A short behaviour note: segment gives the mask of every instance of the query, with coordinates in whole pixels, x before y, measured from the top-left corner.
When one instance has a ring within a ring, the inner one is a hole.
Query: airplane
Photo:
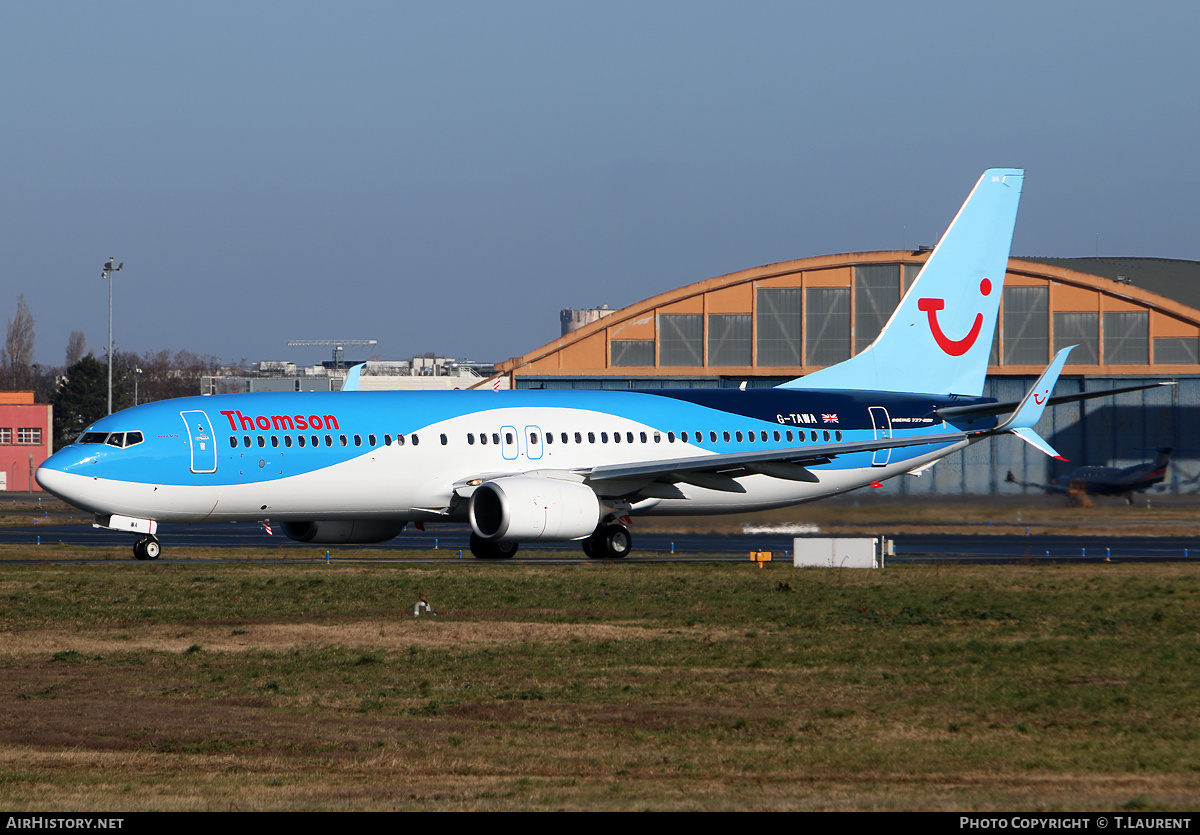
[[[601,391],[551,390],[411,392],[357,391],[359,365],[339,392],[261,393],[194,397],[144,404],[99,419],[36,470],[43,489],[94,515],[94,526],[135,534],[134,557],[155,560],[161,553],[158,524],[269,520],[293,540],[321,544],[375,543],[393,539],[410,523],[465,522],[471,525],[470,552],[481,560],[511,558],[521,543],[576,540],[591,559],[623,558],[632,551],[632,516],[729,513],[784,507],[860,488],[905,473],[920,473],[951,453],[999,434],[1013,434],[1049,455],[1058,455],[1033,429],[1046,406],[1158,385],[1146,385],[1055,398],[1050,395],[1071,348],[1063,349],[1019,402],[981,397],[1024,175],[1023,169],[986,170],[875,341],[855,357],[770,389]]]
[[[1097,466],[1080,467],[1047,483],[1024,482],[1017,480],[1011,471],[1007,472],[1006,482],[1042,489],[1049,494],[1121,495],[1132,505],[1132,493],[1142,493],[1164,481],[1172,448],[1163,447],[1156,450],[1157,455],[1154,461],[1124,468]]]

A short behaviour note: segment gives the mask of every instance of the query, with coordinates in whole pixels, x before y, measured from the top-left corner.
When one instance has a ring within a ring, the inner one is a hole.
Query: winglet
[[[365,363],[361,363],[352,367],[348,372],[340,391],[358,391],[361,373]]]
[[[1075,346],[1069,346],[1059,351],[1050,365],[1043,372],[1021,401],[1013,413],[992,432],[997,433],[1007,431],[1015,435],[1044,453],[1060,460],[1067,460],[1034,431],[1033,427],[1040,419],[1050,398],[1050,393],[1053,389],[1071,351]]]

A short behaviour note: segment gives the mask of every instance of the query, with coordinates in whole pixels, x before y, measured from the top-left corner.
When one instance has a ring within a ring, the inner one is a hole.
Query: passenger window
[[[660,443],[661,441],[661,433],[657,432],[656,431],[653,435],[653,439],[655,443]]]
[[[230,436],[229,440],[231,448],[237,448],[237,440],[235,436]]]
[[[561,443],[565,444],[569,443],[569,437],[567,433],[563,432],[561,435]]]
[[[726,431],[723,431],[723,438],[724,442],[729,443],[731,440],[730,432]]]
[[[529,440],[530,444],[536,446],[538,443],[538,437],[537,433],[530,433]]]
[[[505,443],[510,444],[514,443],[514,438],[512,432],[505,432]]]
[[[292,445],[292,436],[284,436],[284,446],[290,448]]]
[[[446,434],[440,434],[440,441],[443,446],[448,444],[448,439]]]
[[[250,435],[243,436],[243,443],[244,447],[248,448],[252,445]]]
[[[485,445],[488,443],[488,437],[486,433],[480,433],[479,440],[480,440],[480,444]]]
[[[547,444],[552,444],[554,441],[554,437],[552,432],[547,432],[545,436],[545,440]]]
[[[412,445],[416,446],[419,445],[419,439],[416,433],[413,433],[411,436]]]
[[[311,438],[311,444],[314,448],[320,445],[318,436],[314,435]],[[329,440],[327,435],[327,446]]]
[[[680,433],[680,438],[682,442],[687,443],[689,442],[689,433],[686,431]]]
[[[673,444],[675,441],[675,435],[673,431],[669,431],[667,434],[668,442]]]
[[[589,444],[595,444],[595,432],[588,432],[587,435]]]
[[[840,430],[836,430],[835,432],[835,436],[837,441],[840,442],[842,441],[842,434]]]
[[[608,436],[606,432],[601,432],[600,434],[602,443],[608,443]]]
[[[786,430],[785,436],[788,443],[793,442],[793,432],[790,430]]]
[[[271,436],[271,441],[272,447],[278,448],[279,444],[279,440],[278,436]]]
[[[257,436],[258,445],[261,449],[266,446],[266,441],[265,436],[261,435]]]
[[[368,436],[368,444],[372,447],[376,446],[376,437],[373,433]]]
[[[398,446],[403,446],[405,443],[405,436],[402,434],[397,434],[396,438],[396,442]]]
[[[297,440],[300,447],[306,447],[306,436],[300,435]]]
[[[473,433],[467,433],[467,439],[468,445],[474,445],[475,442]]]
[[[648,442],[647,433],[643,432],[640,432],[640,441],[644,444]]]
[[[710,431],[710,442],[715,443],[717,442],[717,435],[716,431]]]
[[[817,432],[816,430],[810,430],[811,441],[815,443],[818,439]]]
[[[823,430],[823,438],[825,442],[829,442],[830,440],[830,434],[828,430]]]
[[[500,441],[498,433],[492,433],[491,438],[492,436],[492,441],[494,445],[499,445]]]
[[[392,443],[392,439],[390,434],[384,434],[384,440],[385,446],[390,446]]]
[[[340,435],[340,444],[344,447],[348,446],[348,438],[344,435]]]
[[[325,435],[324,438],[326,446],[333,446],[333,440],[331,435]],[[317,436],[313,436],[312,440],[313,446],[319,446],[319,441]],[[343,442],[344,445],[344,439]]]
[[[582,436],[580,432],[575,432],[574,437],[575,443],[580,444],[582,443]]]
[[[780,442],[781,438],[780,432],[777,430],[773,432],[773,438],[776,443]]]
[[[614,432],[613,435],[614,443],[621,443],[621,432]]]

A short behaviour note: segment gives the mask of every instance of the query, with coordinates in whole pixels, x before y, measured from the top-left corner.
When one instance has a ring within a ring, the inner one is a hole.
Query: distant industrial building
[[[1057,393],[1116,387],[1157,380],[1177,380],[1179,385],[1054,409],[1038,428],[1071,463],[1062,466],[1013,438],[997,438],[942,461],[923,477],[894,478],[882,489],[893,492],[986,493],[1025,490],[1003,481],[1010,468],[1022,481],[1046,481],[1062,468],[1090,464],[1129,465],[1152,457],[1154,448],[1173,446],[1176,452],[1166,486],[1173,491],[1194,490],[1200,452],[1193,439],[1200,422],[1200,263],[1152,258],[1009,259],[985,394],[1003,400],[1019,398],[1060,348],[1077,344],[1058,386]],[[564,335],[547,345],[496,366],[516,388],[647,388],[772,386],[849,358],[874,340],[928,256],[928,251],[885,251],[822,256],[757,267],[689,285],[605,314],[566,333],[567,311],[563,311]]]
[[[231,371],[227,374],[203,377],[201,381],[201,395],[276,391],[340,391],[349,368],[362,364],[359,390],[436,390],[465,389],[487,386],[507,389],[509,385],[506,377],[495,378],[494,364],[453,358],[424,356],[400,361],[328,361],[319,365],[304,367],[289,362],[267,361],[254,363],[249,371]]]
[[[53,407],[47,404],[35,404],[33,391],[0,392],[0,491],[42,491],[33,476],[38,466],[48,458],[52,451],[53,427]]]

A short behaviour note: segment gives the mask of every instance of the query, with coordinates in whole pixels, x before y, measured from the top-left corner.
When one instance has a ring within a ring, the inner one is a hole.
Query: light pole
[[[107,414],[112,414],[112,393],[113,389],[112,382],[113,360],[113,333],[112,300],[113,296],[112,283],[112,274],[123,269],[123,262],[114,267],[112,256],[102,268],[102,277],[108,281],[109,289],[108,356]]]
[[[138,382],[141,374],[143,373],[141,368],[135,368],[135,374],[134,378],[135,382],[135,397],[134,406],[138,405]]]

